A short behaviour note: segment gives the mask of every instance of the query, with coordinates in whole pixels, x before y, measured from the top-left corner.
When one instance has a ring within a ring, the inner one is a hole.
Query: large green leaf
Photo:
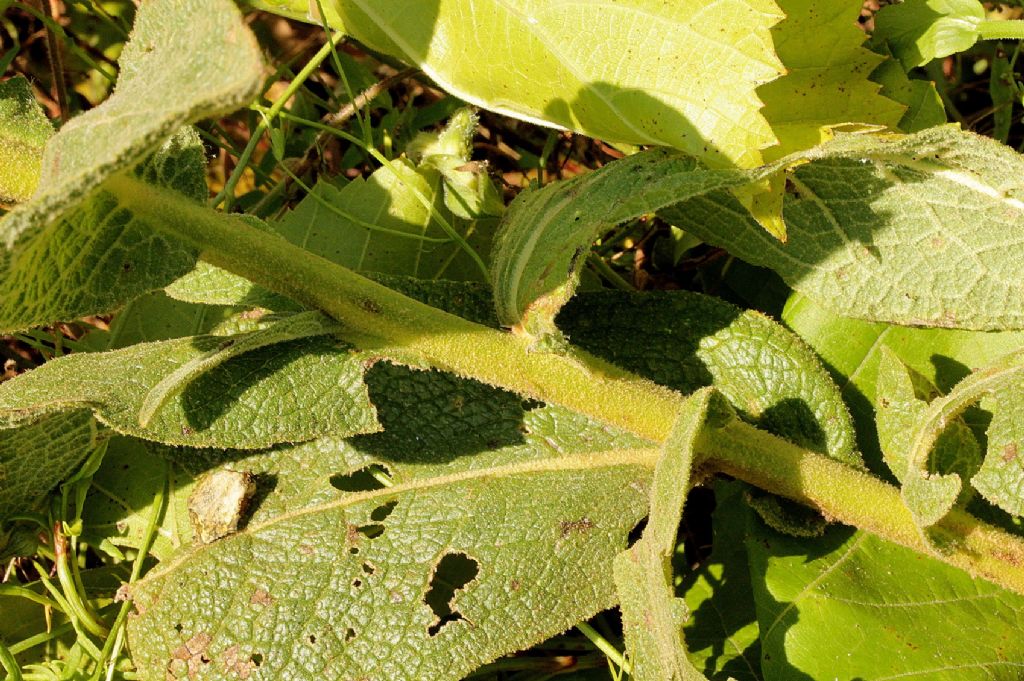
[[[1023,597],[970,577],[966,573],[865,533],[839,527],[831,528],[821,540],[799,540],[773,532],[754,521],[746,545],[749,552],[763,653],[762,666],[765,681],[808,681],[820,679],[866,679],[918,678],[930,681],[983,681],[1019,679],[1024,662],[1024,646],[1017,630],[1024,610]]]
[[[31,201],[18,207],[0,221],[3,251],[0,255],[0,330],[9,331],[113,310],[142,293],[164,286],[193,265],[195,254],[119,207],[116,198],[101,189],[104,179],[130,169],[154,152],[158,152],[148,165],[135,170],[142,178],[173,188],[198,200],[207,197],[204,175],[205,155],[195,133],[184,132],[166,143],[183,124],[244,105],[255,95],[261,81],[262,62],[257,44],[230,0],[156,0],[146,3],[137,14],[135,30],[121,57],[121,73],[115,93],[104,103],[67,123],[47,144],[39,187]]]
[[[600,170],[540,189],[522,192],[506,212],[496,239],[490,274],[499,319],[504,325],[518,327],[534,335],[550,334],[554,315],[575,291],[580,266],[594,239],[617,224],[646,213],[716,190],[739,187],[766,175],[769,171],[753,174],[735,170],[710,170],[698,164],[694,158],[665,149],[654,149],[608,164]]]
[[[761,113],[755,87],[778,76],[783,70],[773,50],[769,30],[783,15],[772,0],[685,0],[673,3],[639,0],[622,3],[585,3],[545,0],[471,2],[467,0],[425,0],[412,5],[401,0],[345,0],[325,5],[328,20],[370,47],[418,66],[446,91],[476,105],[524,120],[563,127],[607,140],[674,147],[703,158],[713,165],[757,166],[760,150],[776,141]],[[303,0],[271,0],[256,4],[292,14],[305,14],[310,6]]]
[[[53,128],[35,100],[28,82],[25,78],[19,76],[0,83],[0,201],[24,201],[30,197],[38,184],[41,166],[41,159],[45,143],[53,135]]]
[[[683,630],[691,660],[713,681],[726,681],[731,678],[741,681],[762,681],[759,631],[751,586],[751,577],[744,540],[749,509],[743,501],[745,486],[741,482],[718,482],[715,486],[712,552],[694,571],[684,575],[679,590],[683,595],[691,615]]]
[[[0,430],[0,524],[12,515],[29,512],[35,509],[40,500],[62,480],[69,476],[97,444],[98,433],[94,420],[87,410],[79,409],[68,413],[44,416],[29,424]],[[4,542],[0,533],[0,548]]]
[[[649,520],[639,541],[613,559],[613,572],[621,610],[631,677],[639,681],[673,681],[706,680],[688,659],[682,628],[688,617],[685,601],[675,596],[672,580],[671,560],[676,550],[676,537],[690,485],[695,447],[703,430],[713,392],[706,389],[691,396],[682,405],[655,469],[651,492]]]
[[[815,350],[836,377],[844,400],[849,407],[857,429],[859,450],[876,473],[883,473],[885,467],[880,467],[881,456],[875,424],[876,385],[883,348],[890,350],[906,365],[944,393],[948,391],[974,368],[987,365],[1009,352],[1024,347],[1024,332],[981,332],[950,329],[915,328],[870,322],[840,316],[800,294],[794,294],[787,303],[783,315],[785,323]],[[988,424],[969,411],[963,416],[967,423],[980,434]]]
[[[1024,308],[1018,274],[1024,257],[1024,245],[1017,237],[1024,212],[1024,189],[1018,181],[1024,171],[1022,156],[997,142],[946,126],[903,137],[844,135],[806,155],[815,160],[790,171],[784,214],[790,239],[781,244],[762,229],[727,192],[718,192],[686,201],[661,213],[668,221],[749,262],[775,269],[793,288],[842,315],[909,325],[998,330],[1024,328]]]
[[[301,469],[283,470],[274,451],[257,467],[253,456],[228,463],[235,470],[269,473],[278,482],[238,532],[210,544],[194,545],[157,568],[131,590],[138,612],[128,626],[134,661],[145,679],[188,676],[199,679],[255,672],[277,679],[335,678],[458,679],[483,662],[536,643],[611,605],[615,597],[608,563],[624,547],[627,533],[646,512],[646,483],[657,449],[605,449],[610,443],[631,441],[559,409],[525,407],[514,395],[444,375],[392,368],[380,374],[382,433],[320,447],[320,452],[301,451]],[[351,469],[367,456],[389,474],[393,484],[352,486]],[[318,499],[302,501],[311,485]]]
[[[885,58],[864,48],[865,34],[856,24],[861,7],[845,0],[779,0],[786,18],[771,29],[776,50],[786,69],[784,76],[761,87],[758,91],[765,103],[763,112],[779,140],[779,145],[765,152],[765,159],[775,160],[795,151],[812,148],[832,136],[829,128],[846,124],[872,124],[896,129],[906,108],[879,93],[880,85],[868,79]]]
[[[92,408],[98,419],[121,433],[172,444],[249,448],[306,440],[325,435],[371,432],[378,427],[362,381],[364,359],[328,335],[333,324],[298,324],[287,318],[262,330],[230,336],[199,336],[139,344],[110,352],[73,354],[57,359],[0,385],[0,411],[13,421],[33,419],[49,413]]]
[[[712,384],[746,420],[805,447],[855,466],[862,464],[855,448],[852,424],[838,390],[813,353],[791,333],[759,313],[739,309],[716,298],[685,292],[655,292],[640,294],[607,292],[580,294],[558,317],[560,327],[578,347],[685,394]],[[638,328],[648,329],[638,343]]]

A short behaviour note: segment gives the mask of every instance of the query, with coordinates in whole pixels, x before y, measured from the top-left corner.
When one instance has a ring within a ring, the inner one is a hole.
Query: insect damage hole
[[[479,574],[479,562],[463,552],[455,552],[444,555],[435,566],[428,588],[424,596],[424,602],[432,609],[436,620],[428,627],[427,634],[434,638],[448,623],[465,618],[452,607],[458,592],[463,591]]]
[[[388,486],[384,481],[390,481],[390,471],[384,466],[380,464],[371,464],[348,473],[332,475],[329,479],[330,484],[336,489],[345,492],[361,492],[378,490]]]

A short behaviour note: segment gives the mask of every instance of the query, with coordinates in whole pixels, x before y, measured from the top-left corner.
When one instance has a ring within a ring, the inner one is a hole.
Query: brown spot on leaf
[[[1011,442],[1004,447],[1002,454],[1003,461],[1008,463],[1016,459],[1018,452],[1018,446],[1016,442]]]
[[[269,606],[274,602],[274,598],[266,591],[262,589],[256,589],[251,596],[250,601],[251,604],[256,604],[265,606]]]
[[[240,653],[240,647],[236,644],[226,649],[223,653],[222,661],[225,672],[240,679],[248,679],[257,666],[251,657]]]
[[[561,521],[559,525],[561,537],[565,538],[573,534],[579,534],[586,533],[594,527],[594,523],[589,518],[585,517],[579,520],[573,521]]]
[[[254,308],[254,309],[245,311],[240,314],[240,318],[246,320],[257,320],[263,317],[267,312],[267,310],[262,308]]]

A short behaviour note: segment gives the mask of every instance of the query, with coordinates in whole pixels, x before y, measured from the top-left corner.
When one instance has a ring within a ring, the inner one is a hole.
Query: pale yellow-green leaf
[[[652,0],[583,3],[564,0],[424,0],[413,3],[402,0],[338,0],[327,4],[326,18],[368,46],[416,65],[445,90],[473,104],[514,117],[614,141],[668,146],[684,150],[717,165],[757,166],[761,150],[776,141],[761,112],[756,87],[777,77],[783,69],[773,50],[769,29],[783,17],[773,0],[680,0],[669,3]],[[261,3],[292,15],[307,3]]]
[[[0,83],[0,201],[24,201],[30,197],[38,184],[44,145],[53,133],[53,129],[39,105],[35,100],[28,82],[24,77],[19,76]]]

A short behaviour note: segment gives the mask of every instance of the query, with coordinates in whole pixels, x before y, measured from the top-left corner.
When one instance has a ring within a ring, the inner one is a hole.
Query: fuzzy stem
[[[1024,21],[1018,20],[989,20],[980,22],[977,27],[978,35],[981,40],[1024,40]]]
[[[109,180],[104,187],[116,194],[122,205],[154,226],[195,245],[205,260],[330,315],[342,324],[341,336],[363,350],[378,351],[381,356],[410,366],[439,369],[568,408],[659,443],[668,438],[681,395],[581,353],[568,355],[532,350],[527,339],[476,324],[419,302],[247,224],[188,201],[172,191],[153,186],[126,174]],[[1024,594],[1024,542],[955,509],[934,527],[944,538],[941,554],[923,540],[896,488],[860,470],[795,445],[736,419],[720,427],[709,427],[697,445],[703,468],[728,474],[816,508],[829,517],[936,558]]]
[[[721,428],[710,428],[703,434],[698,447],[705,469],[728,474],[761,488],[816,508],[830,519],[860,528],[884,539],[938,559],[1017,592],[1024,593],[1024,541],[986,524],[956,508],[931,528],[944,548],[940,551],[925,540],[902,500],[899,489],[869,474],[832,459],[810,452],[735,419]]]

